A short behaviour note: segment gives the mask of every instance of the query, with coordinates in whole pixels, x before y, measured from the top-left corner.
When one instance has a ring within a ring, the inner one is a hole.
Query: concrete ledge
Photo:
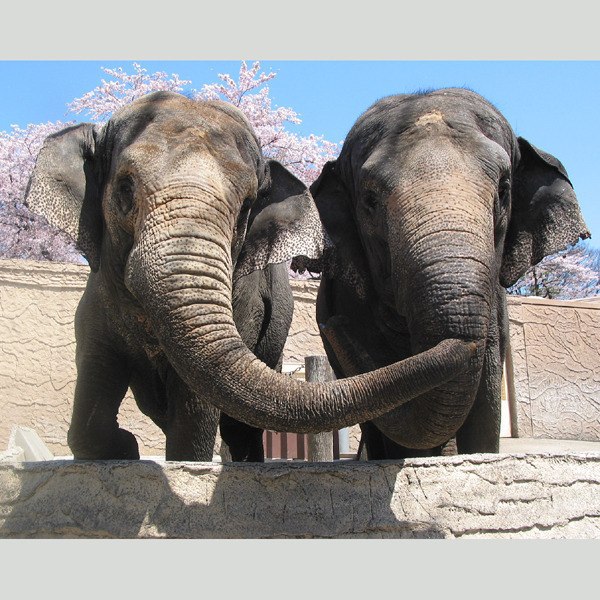
[[[568,453],[600,453],[600,442],[596,441],[566,440],[535,438],[500,438],[500,452],[513,454],[524,453],[534,454],[547,453],[563,454]]]
[[[486,538],[600,538],[600,454],[495,455],[476,455],[375,462],[233,464],[196,463],[51,461],[43,462],[0,464],[0,537],[9,538]]]

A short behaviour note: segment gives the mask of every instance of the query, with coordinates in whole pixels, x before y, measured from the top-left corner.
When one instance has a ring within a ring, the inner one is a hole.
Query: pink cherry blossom
[[[116,69],[102,68],[105,73],[113,77],[113,81],[106,81],[102,78],[102,84],[91,91],[67,104],[69,111],[77,114],[86,113],[91,120],[95,122],[107,121],[113,113],[135,99],[154,91],[171,91],[180,92],[192,81],[180,80],[178,74],[173,74],[170,79],[165,72],[156,72],[151,75],[137,63],[132,63],[135,73],[130,75],[121,68]]]
[[[79,262],[83,260],[76,250],[72,241],[67,234],[50,226],[44,218],[29,211],[23,204],[24,193],[38,153],[46,137],[72,124],[57,122],[34,125],[30,124],[24,129],[12,124],[10,133],[0,131],[0,258],[17,258],[66,262]]]
[[[49,225],[43,217],[31,213],[23,204],[24,193],[38,153],[46,137],[74,123],[29,124],[23,129],[13,124],[11,132],[0,132],[0,258],[24,258],[73,262],[83,261],[69,237]],[[290,108],[273,108],[266,83],[275,77],[274,73],[260,73],[260,63],[256,61],[250,69],[242,62],[237,82],[228,75],[219,75],[221,82],[203,86],[200,92],[192,90],[191,94],[199,100],[220,98],[233,103],[245,113],[254,127],[267,156],[279,160],[308,185],[315,179],[325,161],[335,158],[339,151],[338,146],[315,136],[302,137],[286,130],[285,124],[300,124],[299,116]],[[135,99],[154,91],[169,90],[181,93],[191,82],[173,74],[169,77],[164,71],[150,74],[137,63],[133,63],[133,74],[120,69],[101,68],[108,78],[93,90],[67,104],[69,112],[84,115],[90,121],[100,123],[107,121],[113,112]]]
[[[537,296],[553,299],[573,299],[600,295],[600,251],[592,248],[584,242],[580,243],[562,252],[547,257],[527,271],[522,278],[507,290],[510,295]]]
[[[307,185],[311,184],[319,174],[326,161],[336,159],[340,149],[337,144],[324,140],[322,136],[311,135],[304,137],[291,132],[285,128],[285,123],[300,124],[301,120],[296,112],[290,108],[273,108],[269,87],[264,85],[277,75],[273,73],[259,73],[260,64],[257,60],[250,70],[242,60],[238,81],[234,81],[228,74],[218,74],[223,83],[204,85],[200,91],[195,94],[195,98],[199,100],[221,99],[230,102],[239,108],[248,117],[261,144],[263,153],[268,157],[279,161]]]

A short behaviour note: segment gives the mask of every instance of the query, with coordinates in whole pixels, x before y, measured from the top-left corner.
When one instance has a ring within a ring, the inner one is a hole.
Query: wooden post
[[[315,434],[307,434],[307,457],[309,461],[315,461],[326,462],[333,461],[333,432],[324,432]],[[324,382],[334,380],[335,376],[325,355],[315,355],[305,357],[305,375],[306,381],[313,382]]]

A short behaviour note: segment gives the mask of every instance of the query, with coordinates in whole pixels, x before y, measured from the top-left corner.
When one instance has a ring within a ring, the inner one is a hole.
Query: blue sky
[[[293,129],[304,136],[313,133],[334,142],[341,142],[358,116],[376,100],[389,94],[410,92],[425,88],[466,86],[483,95],[501,110],[516,132],[540,148],[555,155],[565,165],[578,196],[583,215],[593,235],[592,245],[600,248],[600,204],[597,200],[595,177],[600,170],[598,158],[598,141],[600,137],[600,118],[597,105],[600,89],[600,61],[277,61],[261,60],[261,70],[278,74],[269,84],[274,105],[294,108],[303,122]],[[120,67],[132,73],[132,61],[0,61],[0,78],[5,92],[0,96],[0,131],[9,131],[11,123],[23,127],[30,123],[63,120],[86,120],[85,115],[66,115],[66,104],[97,86],[105,75],[101,67]],[[165,71],[193,81],[190,87],[198,89],[204,84],[218,81],[218,73],[228,73],[236,79],[241,61],[139,61],[150,72]]]

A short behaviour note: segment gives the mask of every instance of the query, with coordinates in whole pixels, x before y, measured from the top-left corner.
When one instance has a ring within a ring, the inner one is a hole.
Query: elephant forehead
[[[410,168],[402,171],[396,179],[396,184],[385,202],[389,215],[399,208],[403,211],[415,209],[423,218],[428,219],[427,215],[431,213],[442,214],[447,208],[452,215],[457,215],[462,206],[476,218],[485,218],[493,205],[496,186],[492,178],[486,175],[482,169],[474,167],[470,160],[464,160],[459,156],[448,156],[444,154],[421,154],[412,161]]]
[[[434,109],[418,118],[414,126],[421,127],[436,123],[445,123],[444,115],[440,110]]]
[[[429,140],[420,145],[417,149],[404,158],[402,170],[399,170],[397,185],[400,186],[413,184],[418,181],[441,181],[451,179],[460,179],[467,173],[473,170],[468,156],[456,150],[442,140]]]
[[[203,184],[220,188],[226,179],[235,180],[240,186],[256,184],[256,174],[254,169],[244,161],[234,144],[226,148],[214,147],[204,138],[204,133],[200,131],[197,135],[189,135],[173,140],[157,135],[142,135],[135,142],[113,156],[112,177],[128,172],[139,177],[148,191],[152,192],[178,183]]]
[[[447,135],[428,135],[412,144],[405,152],[398,154],[398,164],[396,168],[396,186],[413,185],[418,182],[442,183],[451,180],[472,180],[482,186],[495,185],[502,174],[510,171],[511,161],[508,153],[502,146],[477,131],[467,138],[458,140]],[[421,118],[430,123],[439,117],[435,114],[429,113]]]

